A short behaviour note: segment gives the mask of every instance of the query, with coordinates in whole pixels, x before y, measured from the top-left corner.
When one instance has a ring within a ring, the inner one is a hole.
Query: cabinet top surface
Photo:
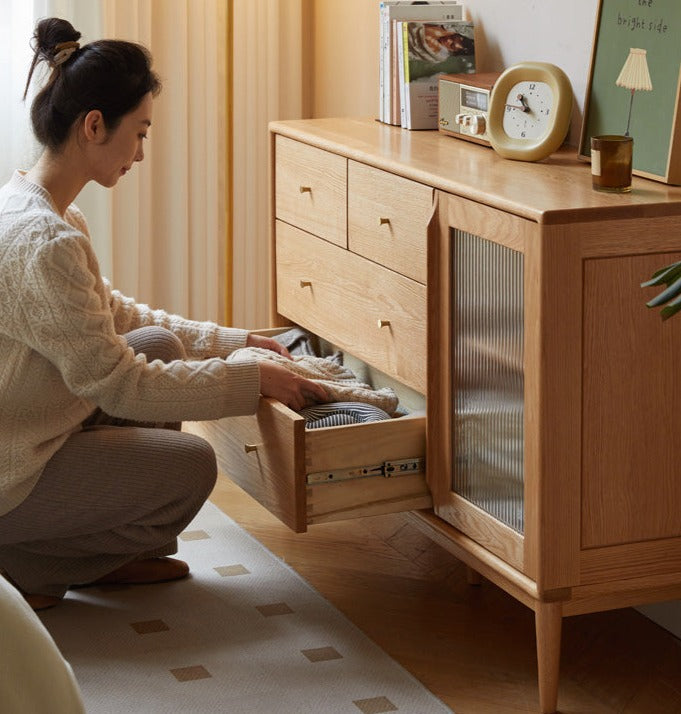
[[[561,223],[674,215],[681,215],[681,188],[634,176],[632,191],[627,194],[611,194],[594,191],[591,186],[590,164],[579,160],[574,149],[561,150],[544,161],[532,163],[507,160],[500,157],[490,148],[432,131],[409,131],[370,119],[333,118],[271,122],[271,131],[461,196],[543,223]]]

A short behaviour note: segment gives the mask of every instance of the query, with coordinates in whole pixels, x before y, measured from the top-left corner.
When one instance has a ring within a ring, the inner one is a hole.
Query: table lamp
[[[622,87],[629,89],[631,92],[627,125],[625,136],[629,136],[629,131],[633,99],[635,91],[649,91],[653,89],[646,58],[647,51],[639,48],[630,48],[629,54],[616,81],[616,85]]]

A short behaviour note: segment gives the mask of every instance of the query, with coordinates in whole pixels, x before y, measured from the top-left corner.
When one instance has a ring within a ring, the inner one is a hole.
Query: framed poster
[[[625,134],[631,105],[630,133],[634,140],[633,173],[667,183],[681,184],[681,113],[679,109],[681,70],[681,0],[599,0],[579,150],[580,158],[590,159],[590,137],[601,134]],[[645,49],[652,91],[635,91],[633,98],[630,90],[616,85],[616,81],[632,48]]]

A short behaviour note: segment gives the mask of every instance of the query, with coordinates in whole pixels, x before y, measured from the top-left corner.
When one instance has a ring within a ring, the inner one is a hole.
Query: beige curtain
[[[110,193],[109,215],[111,240],[108,257],[112,281],[117,288],[143,302],[193,318],[226,321],[227,213],[227,142],[228,132],[226,59],[228,42],[227,22],[228,10],[225,0],[102,0],[102,36],[138,41],[148,47],[154,56],[154,66],[163,81],[163,90],[155,101],[153,122],[145,148],[146,159]]]
[[[57,16],[68,19],[83,33],[84,41],[100,36],[99,4],[88,0],[0,0],[0,93],[1,112],[0,125],[0,185],[7,181],[15,169],[29,169],[39,157],[42,149],[32,134],[30,119],[30,107],[35,94],[45,81],[47,74],[45,67],[39,67],[29,87],[26,101],[21,101],[33,55],[30,42],[37,20],[44,17]]]
[[[233,209],[233,248],[232,289],[233,325],[250,328],[268,325],[270,317],[270,270],[269,247],[270,219],[268,157],[269,153],[268,122],[275,119],[301,118],[309,115],[309,53],[311,45],[310,33],[312,0],[233,0]]]
[[[3,109],[0,125],[0,185],[3,185],[17,168],[29,169],[37,157],[37,150],[31,134],[29,113],[30,99],[25,103],[21,101],[32,56],[29,43],[34,24],[32,9],[24,0],[5,0],[4,4],[0,4],[3,16],[0,26],[0,47],[4,48],[0,56],[0,99]]]
[[[33,0],[33,16],[25,20],[21,29],[12,26],[12,35],[27,43],[35,18],[55,15],[65,17],[84,33],[83,42],[114,36],[140,42],[151,49],[165,88],[157,99],[145,159],[112,191],[90,184],[77,199],[85,212],[102,269],[117,288],[141,301],[192,317],[248,327],[266,326],[270,318],[268,121],[309,116],[314,0]],[[23,12],[28,0],[11,0]],[[8,161],[6,171],[27,161]],[[22,58],[27,70],[30,54]]]

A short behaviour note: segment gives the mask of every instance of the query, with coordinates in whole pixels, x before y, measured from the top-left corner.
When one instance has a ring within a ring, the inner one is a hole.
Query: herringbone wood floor
[[[467,584],[465,566],[399,516],[382,516],[316,526],[305,534],[294,534],[222,475],[211,500],[275,554],[283,559],[381,647],[458,714],[517,714],[537,711],[536,663],[533,613],[487,581],[476,587]],[[681,641],[631,608],[564,619],[559,706],[561,714],[681,714]]]

